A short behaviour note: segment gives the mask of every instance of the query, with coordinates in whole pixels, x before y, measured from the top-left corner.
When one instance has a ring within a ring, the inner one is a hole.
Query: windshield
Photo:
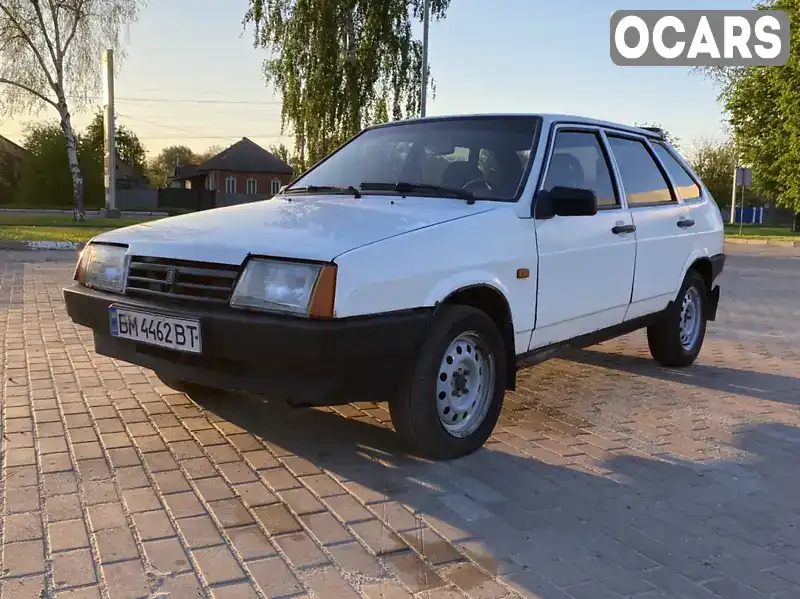
[[[365,131],[296,181],[288,190],[306,187],[359,187],[366,182],[364,191],[376,192],[376,184],[397,184],[424,185],[471,192],[476,199],[515,201],[522,191],[527,175],[531,151],[540,121],[539,117],[500,116],[496,117],[469,117],[394,124]],[[426,195],[420,188],[419,195]],[[376,193],[388,193],[386,189]]]

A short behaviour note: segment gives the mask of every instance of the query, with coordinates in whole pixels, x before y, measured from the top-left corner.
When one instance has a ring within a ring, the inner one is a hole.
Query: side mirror
[[[564,187],[555,187],[548,193],[553,214],[559,216],[594,216],[598,211],[598,200],[594,191],[589,189],[572,188]]]

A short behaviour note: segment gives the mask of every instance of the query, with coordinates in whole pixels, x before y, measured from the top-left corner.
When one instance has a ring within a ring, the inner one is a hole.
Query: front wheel
[[[706,331],[708,298],[706,282],[696,270],[690,270],[687,275],[675,301],[665,312],[658,322],[647,328],[648,345],[652,356],[661,365],[669,367],[685,367],[694,363],[702,347]]]
[[[483,312],[473,307],[455,305],[444,307],[437,316],[423,343],[417,358],[404,382],[389,404],[393,424],[397,433],[405,445],[414,453],[434,459],[452,459],[466,455],[480,448],[490,436],[499,418],[505,392],[507,356],[502,336],[494,322]]]

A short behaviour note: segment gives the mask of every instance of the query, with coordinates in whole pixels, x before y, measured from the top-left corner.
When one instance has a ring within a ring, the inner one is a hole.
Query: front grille
[[[161,298],[174,301],[190,301],[209,304],[228,305],[239,270],[238,266],[136,256],[131,258],[128,270],[126,294],[151,298]]]

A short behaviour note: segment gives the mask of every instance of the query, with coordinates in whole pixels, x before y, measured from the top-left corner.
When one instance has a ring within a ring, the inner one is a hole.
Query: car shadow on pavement
[[[253,397],[218,395],[194,398],[202,408],[262,439],[278,455],[299,456],[331,475],[377,515],[388,514],[380,504],[398,502],[442,536],[421,538],[420,531],[400,533],[408,540],[416,537],[424,555],[447,554],[450,545],[523,595],[552,599],[634,596],[652,591],[654,597],[759,597],[787,590],[800,591],[800,480],[786,475],[800,447],[800,429],[778,424],[757,424],[735,431],[731,460],[695,462],[658,459],[623,448],[606,452],[602,474],[573,464],[550,465],[500,442],[492,442],[474,454],[451,462],[428,462],[403,453],[391,428],[317,409],[299,409]],[[471,596],[489,596],[490,578],[482,577],[453,578]]]
[[[725,393],[741,395],[761,400],[768,400],[791,404],[800,404],[800,378],[777,374],[751,371],[698,363],[684,369],[671,369],[661,367],[648,358],[624,354],[611,353],[590,349],[566,351],[560,358],[576,363],[613,369],[627,373],[653,378],[665,381],[691,385]]]

